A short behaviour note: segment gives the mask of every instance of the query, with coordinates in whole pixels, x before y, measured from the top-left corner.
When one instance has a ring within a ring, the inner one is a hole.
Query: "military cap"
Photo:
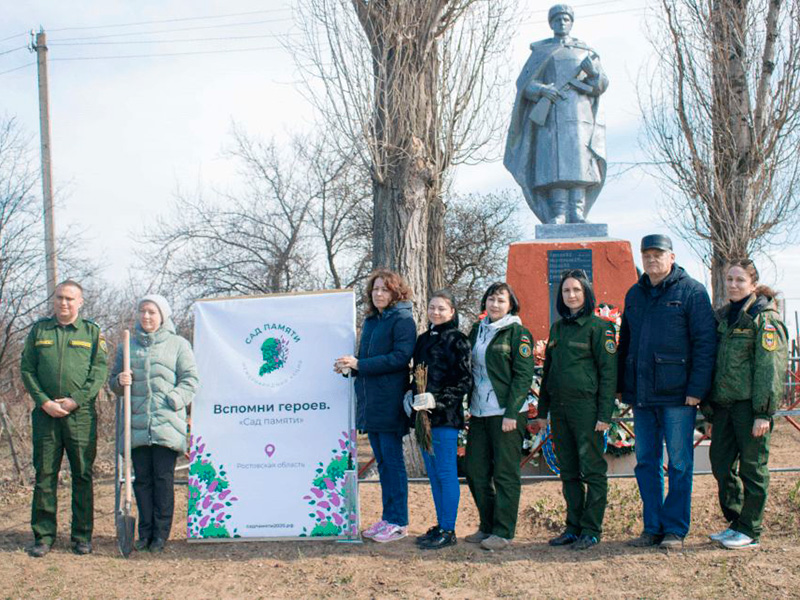
[[[671,239],[667,236],[662,234],[650,234],[642,238],[641,245],[641,253],[649,249],[658,249],[673,252],[673,247]]]
[[[552,21],[555,16],[562,14],[567,14],[574,22],[574,11],[570,5],[564,4],[556,4],[549,9],[548,18],[548,23]]]

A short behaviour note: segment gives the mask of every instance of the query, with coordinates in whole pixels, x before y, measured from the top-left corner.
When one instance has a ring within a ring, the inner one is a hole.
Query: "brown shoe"
[[[480,530],[478,530],[472,534],[466,536],[462,539],[469,543],[474,543],[478,544],[482,542],[491,536],[491,534],[486,533]]]
[[[660,544],[664,538],[664,536],[649,533],[645,531],[636,538],[629,540],[626,544],[632,547],[640,547],[638,548],[656,546]]]
[[[502,551],[509,547],[512,543],[510,539],[503,538],[495,535],[491,535],[485,539],[480,543],[480,547],[485,550],[492,551]]]

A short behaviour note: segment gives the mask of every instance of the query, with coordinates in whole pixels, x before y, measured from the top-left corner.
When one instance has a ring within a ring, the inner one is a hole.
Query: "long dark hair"
[[[559,315],[563,318],[575,318],[593,313],[596,303],[592,285],[583,269],[575,269],[563,272],[559,284],[556,302]],[[579,282],[583,290],[584,296],[584,304],[580,311],[574,315],[572,315],[570,308],[565,305],[563,298],[563,286],[565,281],[571,278]]]
[[[480,308],[482,313],[486,311],[486,303],[489,297],[499,292],[505,291],[508,292],[511,307],[508,314],[517,315],[520,310],[520,305],[519,301],[510,285],[505,282],[496,282],[491,284],[482,297]]]
[[[759,280],[759,273],[754,263],[751,259],[738,259],[730,262],[726,269],[726,274],[733,267],[741,267],[748,275],[753,284],[758,284]],[[776,298],[779,293],[766,285],[756,285],[755,292],[756,296],[764,296],[770,299]]]

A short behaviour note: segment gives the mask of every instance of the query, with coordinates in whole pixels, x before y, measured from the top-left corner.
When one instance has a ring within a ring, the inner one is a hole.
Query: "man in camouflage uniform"
[[[107,348],[98,325],[79,316],[83,301],[83,290],[77,282],[68,279],[57,286],[54,301],[54,316],[42,319],[34,324],[26,340],[21,359],[22,379],[35,404],[32,414],[33,461],[36,477],[32,506],[31,524],[35,541],[29,552],[31,556],[42,557],[49,551],[56,537],[57,487],[59,472],[65,450],[70,464],[72,481],[72,517],[71,540],[75,554],[87,554],[92,552],[93,502],[92,471],[96,452],[97,426],[95,400],[107,377]]]

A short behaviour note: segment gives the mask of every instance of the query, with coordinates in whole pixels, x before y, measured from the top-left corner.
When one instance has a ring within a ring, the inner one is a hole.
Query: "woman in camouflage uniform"
[[[703,406],[703,412],[712,422],[710,457],[713,473],[718,483],[720,506],[730,527],[709,537],[730,550],[758,546],[769,481],[768,461],[770,434],[773,425],[772,418],[782,398],[787,362],[787,329],[780,319],[775,300],[776,293],[766,286],[758,285],[759,276],[753,261],[745,259],[731,262],[725,278],[729,302],[717,311],[718,329],[718,344],[715,377],[709,404]]]
[[[552,546],[569,546],[576,550],[585,550],[599,543],[607,500],[607,466],[604,456],[604,433],[610,426],[617,380],[616,333],[613,324],[594,315],[595,298],[591,284],[582,269],[566,271],[562,276],[557,299],[557,309],[561,317],[551,328],[546,351],[538,409],[538,424],[540,428],[546,427],[549,414],[555,450],[561,471],[562,488],[567,507],[565,531],[548,542]]]

